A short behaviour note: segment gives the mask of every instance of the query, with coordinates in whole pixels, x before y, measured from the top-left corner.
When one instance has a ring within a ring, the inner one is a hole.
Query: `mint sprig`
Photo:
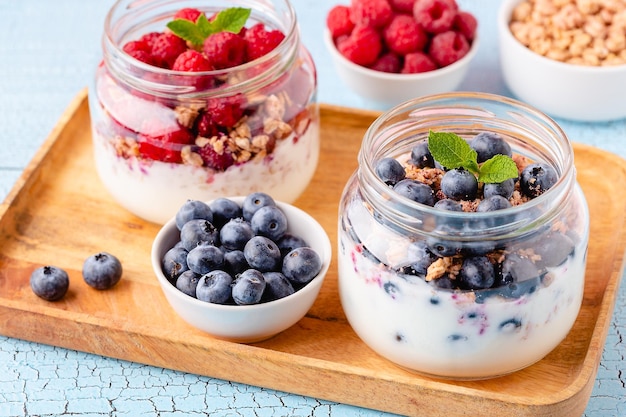
[[[428,148],[435,160],[448,169],[463,168],[471,172],[476,175],[479,182],[488,183],[499,183],[511,178],[516,178],[518,174],[517,166],[513,160],[506,155],[496,155],[483,163],[479,165],[477,161],[477,154],[464,139],[454,133],[429,131],[428,144]]]
[[[196,46],[202,45],[207,37],[215,33],[226,32],[239,33],[244,26],[251,13],[251,9],[247,8],[234,7],[221,10],[212,21],[209,21],[204,13],[200,14],[195,23],[184,19],[177,19],[168,23],[167,26],[174,34]]]

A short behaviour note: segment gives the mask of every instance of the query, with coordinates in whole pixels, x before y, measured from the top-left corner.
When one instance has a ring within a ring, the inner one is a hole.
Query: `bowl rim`
[[[190,304],[194,307],[226,312],[239,312],[244,313],[276,308],[283,304],[291,302],[296,298],[302,298],[306,293],[317,290],[322,284],[329,269],[332,259],[332,247],[329,235],[318,221],[305,211],[293,205],[280,201],[274,201],[282,210],[286,207],[290,210],[294,210],[297,214],[310,220],[313,226],[319,229],[324,237],[323,242],[324,253],[319,254],[322,260],[322,267],[316,276],[303,287],[288,296],[272,301],[248,305],[229,305],[206,302],[190,296],[177,289],[164,275],[161,268],[161,255],[158,249],[174,230],[177,230],[175,217],[171,218],[161,227],[152,241],[151,252],[151,262],[152,268],[163,290],[180,301]],[[240,204],[244,197],[240,196],[226,197],[232,199]],[[204,201],[209,203],[215,199]]]
[[[526,0],[503,0],[499,7],[497,18],[497,24],[499,31],[500,37],[504,37],[522,53],[530,59],[536,59],[546,65],[552,66],[558,70],[577,71],[582,73],[595,74],[618,72],[622,72],[626,71],[626,64],[599,66],[584,65],[559,61],[542,55],[532,50],[523,44],[514,36],[509,27],[509,23],[514,9],[517,5]]]
[[[335,60],[340,62],[351,70],[355,71],[367,76],[378,78],[382,80],[397,81],[401,80],[408,81],[423,81],[442,76],[455,71],[460,68],[468,64],[474,57],[477,53],[480,45],[480,40],[477,32],[471,44],[470,49],[467,54],[457,61],[449,65],[426,72],[412,74],[394,73],[390,73],[381,71],[377,71],[357,64],[350,61],[341,54],[337,49],[335,45],[329,29],[325,28],[323,36],[324,43],[327,49]]]

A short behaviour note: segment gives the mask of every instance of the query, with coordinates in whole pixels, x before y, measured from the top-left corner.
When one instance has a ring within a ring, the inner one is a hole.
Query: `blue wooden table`
[[[0,336],[0,416],[86,415],[91,416],[274,416],[387,416],[382,412],[189,374],[38,344]],[[100,56],[100,39],[104,17],[113,0],[0,0],[0,197],[2,201],[72,99],[89,84]],[[589,417],[626,416],[626,289],[623,285],[617,300],[593,392],[584,416]],[[326,13],[335,2],[328,0],[292,0],[298,15],[304,44],[308,47],[318,67],[320,102],[358,108],[382,109],[345,89],[335,74],[322,41]],[[499,71],[495,22],[499,0],[459,0],[460,7],[476,14],[480,23],[481,49],[460,89],[510,95]],[[557,120],[573,141],[586,143],[626,157],[626,120],[592,124]],[[480,410],[469,410],[471,414],[480,415]]]

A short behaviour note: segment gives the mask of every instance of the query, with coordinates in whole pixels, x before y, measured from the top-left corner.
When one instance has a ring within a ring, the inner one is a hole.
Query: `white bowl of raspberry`
[[[325,230],[313,217],[297,207],[275,200],[268,194],[257,192],[246,196],[222,197],[206,202],[188,200],[160,230],[154,240],[151,252],[152,267],[167,301],[175,312],[188,324],[216,338],[239,343],[253,343],[268,339],[290,328],[305,316],[316,300],[330,265],[332,254],[331,243]]]
[[[515,96],[554,117],[587,122],[602,122],[626,117],[626,2],[576,2],[566,3],[548,2],[540,9],[539,4],[522,0],[506,0],[501,3],[498,18],[500,60],[504,81]]]
[[[330,10],[327,16],[324,37],[325,44],[333,60],[335,69],[345,84],[358,95],[378,103],[391,106],[422,96],[454,91],[461,84],[478,49],[477,20],[471,13],[459,9],[455,0],[417,0],[411,5],[402,1],[355,0],[349,6],[337,5]]]
[[[198,0],[155,0],[148,2],[119,0],[110,11],[104,24],[103,61],[97,69],[89,96],[96,169],[105,187],[119,204],[135,215],[151,222],[163,224],[187,198],[209,200],[221,195],[242,195],[258,190],[272,194],[283,201],[292,202],[305,190],[315,172],[319,156],[319,113],[316,96],[316,70],[309,53],[300,42],[295,12],[288,0],[220,0],[208,3]]]

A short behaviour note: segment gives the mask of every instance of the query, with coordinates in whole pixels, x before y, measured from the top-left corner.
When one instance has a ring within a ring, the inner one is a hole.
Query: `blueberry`
[[[251,268],[257,269],[262,272],[277,271],[280,269],[281,255],[280,250],[276,244],[271,239],[261,236],[255,236],[247,242],[243,250],[244,255]]]
[[[233,219],[238,218],[243,216],[242,210],[240,206],[234,201],[230,199],[226,198],[218,198],[209,203],[209,207],[210,207],[213,214],[213,220],[211,221],[215,227],[220,228],[230,220]]]
[[[462,168],[457,168],[450,170],[443,175],[441,182],[441,190],[445,195],[448,198],[455,200],[472,200],[476,198],[478,187],[478,182],[474,174]]]
[[[87,284],[92,287],[101,290],[108,289],[114,286],[120,281],[122,274],[122,266],[118,258],[111,254],[106,252],[101,252],[87,258],[83,264],[82,273],[84,279]]]
[[[446,237],[445,235],[455,231],[452,226],[443,224],[445,225],[438,225],[433,234],[427,237],[426,242],[429,250],[434,254],[440,257],[447,257],[456,255],[460,253],[463,245],[458,241]]]
[[[179,230],[181,230],[184,224],[189,221],[195,219],[202,219],[211,222],[213,221],[213,214],[211,208],[206,203],[195,200],[187,200],[179,209],[175,216],[176,225]]]
[[[162,269],[163,273],[170,282],[175,283],[177,277],[184,271],[189,269],[187,263],[187,256],[188,252],[183,246],[175,246],[167,251],[162,260]]]
[[[182,292],[196,299],[196,289],[201,276],[197,274],[190,270],[188,270],[179,275],[176,281],[176,288]]]
[[[574,252],[574,242],[568,236],[558,232],[554,232],[537,240],[533,247],[535,252],[541,257],[536,261],[536,265],[540,268],[553,267],[560,265]]]
[[[458,284],[460,288],[471,290],[483,289],[491,287],[495,282],[495,271],[494,266],[486,256],[477,256],[465,258],[458,276]]]
[[[270,301],[278,299],[283,298],[294,293],[295,291],[290,281],[280,272],[266,272],[262,274],[266,283],[265,293],[263,297]]]
[[[477,212],[490,212],[505,209],[511,207],[511,203],[505,198],[499,195],[494,195],[490,197],[481,200],[476,209]]]
[[[401,163],[395,159],[390,157],[388,157],[380,160],[376,163],[375,168],[376,175],[384,182],[388,185],[394,185],[405,178],[405,171]]]
[[[515,179],[511,178],[499,183],[490,183],[484,184],[483,191],[483,197],[488,198],[492,196],[497,195],[501,196],[508,200],[513,194],[515,187]]]
[[[246,221],[242,218],[235,218],[230,220],[220,229],[219,234],[221,245],[227,250],[242,250],[248,240],[252,238],[255,234],[249,222]]]
[[[504,333],[511,333],[516,332],[520,330],[522,326],[522,323],[520,319],[516,318],[512,318],[504,321],[499,325],[499,330]]]
[[[201,219],[195,219],[189,221],[182,227],[180,236],[183,247],[189,251],[202,243],[206,244],[215,245],[219,244],[219,230],[213,226],[211,222]]]
[[[468,337],[464,335],[458,334],[453,334],[449,336],[448,335],[448,340],[452,342],[465,341],[469,340],[468,339]]]
[[[224,253],[224,266],[226,271],[235,276],[246,270],[250,268],[245,258],[245,256],[242,250],[235,250],[233,251],[229,251]]]
[[[456,287],[456,283],[450,277],[446,276],[443,276],[438,278],[431,281],[437,288],[444,289],[453,289]],[[434,304],[438,304],[439,300],[435,303],[433,303],[433,301],[431,298],[431,304]]]
[[[69,277],[66,271],[57,267],[48,265],[37,268],[31,273],[30,280],[30,285],[33,292],[39,297],[48,301],[57,301],[64,297],[68,290],[69,286]]]
[[[397,183],[392,189],[399,194],[416,202],[430,206],[434,206],[435,200],[434,193],[431,187],[418,181],[411,179],[404,179]]]
[[[200,277],[196,289],[196,298],[202,301],[219,304],[225,304],[231,299],[231,286],[233,279],[231,275],[222,270],[214,270]]]
[[[266,206],[257,210],[252,217],[250,222],[253,232],[257,235],[264,236],[276,242],[283,236],[287,229],[288,224],[286,216],[281,209],[276,206]]]
[[[411,150],[411,157],[409,163],[417,167],[422,168],[435,168],[435,163],[433,157],[428,147],[428,141],[419,141]]]
[[[262,273],[255,269],[248,269],[239,275],[233,284],[232,289],[232,297],[236,304],[241,305],[247,305],[256,304],[260,302],[266,286],[266,283]]]
[[[499,135],[493,132],[481,132],[474,137],[470,142],[470,147],[477,152],[477,162],[480,163],[484,162],[496,155],[501,154],[511,157],[512,153],[510,145]]]
[[[187,264],[190,270],[198,274],[202,275],[214,270],[224,268],[224,255],[221,249],[213,245],[200,244],[187,253]]]
[[[423,277],[427,274],[427,268],[439,258],[431,252],[424,240],[420,240],[411,243],[407,249],[407,260],[410,266],[409,270],[411,274]]]
[[[267,206],[276,206],[274,199],[269,195],[265,193],[261,192],[256,192],[250,194],[246,196],[242,204],[242,213],[245,220],[250,221],[253,215],[256,211],[262,207]]]
[[[448,198],[447,198],[437,201],[434,205],[435,208],[443,210],[459,212],[463,211],[462,205],[458,202]]]
[[[282,255],[284,256],[292,250],[296,248],[301,247],[308,246],[307,242],[303,238],[299,236],[294,235],[290,233],[286,233],[276,242],[280,250]]]
[[[531,198],[537,197],[549,189],[557,182],[558,178],[556,171],[553,167],[545,163],[536,163],[526,166],[522,171],[520,179],[520,187],[523,194]]]
[[[538,269],[531,260],[516,253],[509,253],[505,258],[501,265],[501,273],[497,285],[502,296],[508,298],[518,298],[526,294],[534,292],[539,284],[540,280],[540,273]]]
[[[286,255],[283,260],[282,273],[293,283],[297,285],[304,285],[311,281],[320,271],[322,267],[322,261],[318,253],[313,249],[309,247],[301,247],[293,250]]]

